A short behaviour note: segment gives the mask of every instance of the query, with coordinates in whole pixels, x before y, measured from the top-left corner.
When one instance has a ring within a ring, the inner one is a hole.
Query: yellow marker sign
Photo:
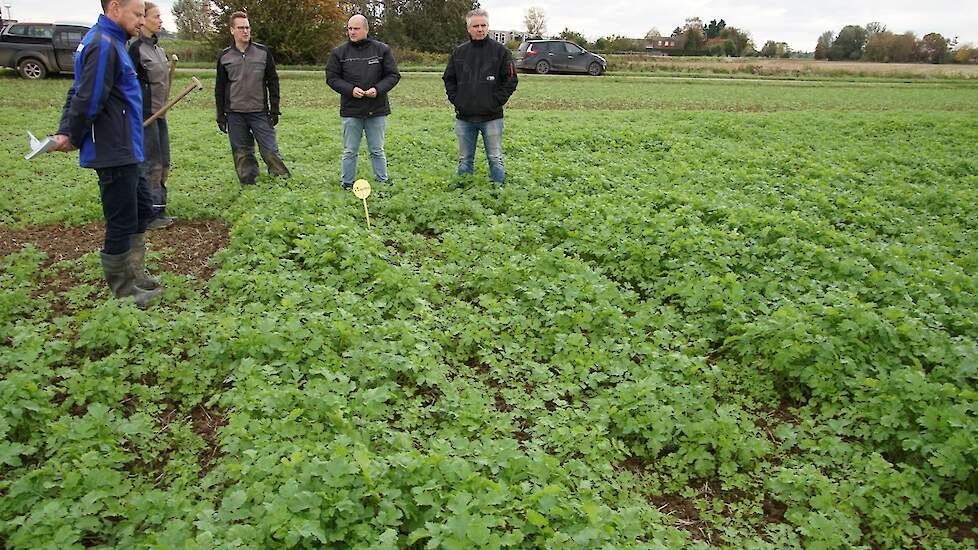
[[[364,179],[355,180],[352,190],[355,196],[363,201],[364,208],[368,229],[371,228],[366,199],[371,194],[371,188],[369,182]]]

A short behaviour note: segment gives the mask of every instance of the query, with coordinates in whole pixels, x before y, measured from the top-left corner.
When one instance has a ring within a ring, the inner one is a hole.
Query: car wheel
[[[549,73],[550,69],[550,64],[546,61],[541,61],[536,64],[535,69],[538,74],[545,74]]]
[[[596,62],[591,62],[588,66],[587,70],[590,75],[595,76],[600,76],[603,72],[600,64]]]
[[[28,58],[21,61],[18,65],[18,70],[22,77],[26,79],[34,80],[43,79],[46,75],[47,71],[42,62],[32,58]]]

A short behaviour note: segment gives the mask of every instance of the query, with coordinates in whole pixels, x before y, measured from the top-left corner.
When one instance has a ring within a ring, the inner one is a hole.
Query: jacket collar
[[[106,33],[111,35],[111,36],[124,43],[129,39],[128,33],[113,21],[103,14],[101,14],[98,19],[97,25]]]
[[[362,48],[366,46],[367,44],[371,42],[371,37],[370,39],[369,35],[363,39],[357,42],[349,41],[352,46],[356,48]]]

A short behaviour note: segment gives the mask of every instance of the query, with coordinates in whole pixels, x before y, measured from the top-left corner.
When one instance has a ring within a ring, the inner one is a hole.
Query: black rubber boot
[[[150,276],[145,269],[145,262],[146,248],[145,233],[140,233],[131,235],[130,240],[130,254],[129,258],[134,277],[134,282],[136,286],[144,290],[153,290],[160,287],[160,280]]]
[[[136,286],[130,262],[130,251],[120,254],[112,255],[101,252],[101,258],[104,275],[113,295],[118,299],[131,298],[140,308],[144,307],[161,293],[161,289],[149,290],[144,290]]]

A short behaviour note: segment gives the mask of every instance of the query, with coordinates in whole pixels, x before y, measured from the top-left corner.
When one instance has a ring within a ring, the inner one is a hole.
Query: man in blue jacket
[[[470,40],[455,48],[451,55],[443,75],[446,93],[456,112],[455,132],[458,140],[459,152],[458,175],[472,174],[476,142],[481,132],[489,166],[490,179],[499,184],[505,183],[502,142],[503,126],[503,107],[517,87],[518,81],[512,55],[505,46],[488,37],[488,15],[485,10],[476,9],[467,13],[465,18]]]
[[[101,259],[105,278],[114,296],[121,298],[131,297],[141,308],[161,292],[157,281],[147,276],[142,264],[136,270],[130,261],[132,236],[143,233],[154,215],[148,187],[139,185],[139,163],[143,161],[142,97],[138,80],[126,48],[126,39],[139,33],[144,19],[144,0],[102,0],[103,13],[76,49],[73,85],[68,91],[58,132],[54,137],[57,150],[68,152],[78,148],[81,167],[95,169],[98,175],[101,200],[105,222],[105,235]]]
[[[373,170],[378,183],[387,183],[389,178],[384,147],[386,120],[391,111],[387,93],[399,82],[400,75],[390,48],[385,44],[368,37],[368,22],[364,16],[357,14],[349,19],[347,27],[349,41],[332,50],[325,69],[327,84],[340,95],[340,114],[342,123],[344,148],[341,165],[341,184],[344,189],[351,189],[356,176],[358,152],[362,136],[366,134]]]

